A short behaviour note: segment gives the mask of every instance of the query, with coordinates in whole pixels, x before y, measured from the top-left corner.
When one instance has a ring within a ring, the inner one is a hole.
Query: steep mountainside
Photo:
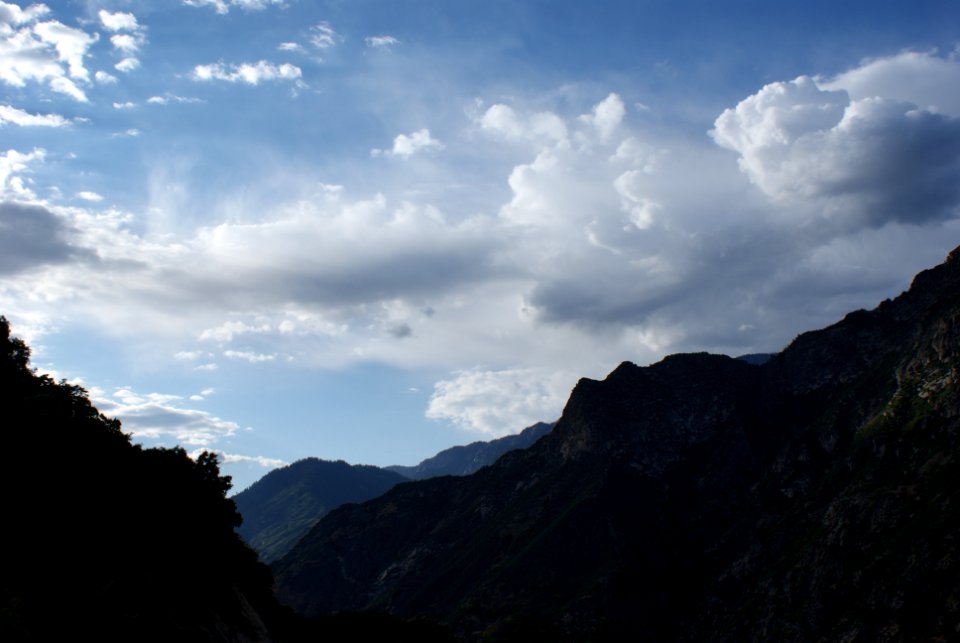
[[[480,441],[461,446],[457,446],[444,450],[414,466],[393,465],[385,468],[409,478],[417,480],[445,475],[468,475],[485,466],[492,464],[505,453],[514,449],[527,448],[549,432],[555,424],[539,422],[516,434],[489,441]]]
[[[379,496],[406,478],[394,472],[368,465],[351,465],[342,461],[326,461],[315,458],[307,458],[270,472],[247,489],[232,497],[244,522],[237,530],[241,537],[259,553],[261,560],[269,562],[283,555],[326,513],[343,504],[361,502]]]
[[[799,336],[786,350],[760,365],[713,355],[675,355],[644,369],[625,362],[602,381],[580,380],[553,432],[528,449],[512,452],[470,477],[433,479],[398,486],[377,500],[332,511],[275,568],[280,598],[306,613],[319,614],[344,609],[381,609],[404,617],[424,613],[447,623],[469,639],[639,640],[944,641],[960,632],[960,552],[958,548],[960,488],[953,482],[960,452],[960,396],[956,385],[960,347],[960,252],[955,251],[944,265],[916,276],[910,291],[870,312],[858,310],[829,328]]]

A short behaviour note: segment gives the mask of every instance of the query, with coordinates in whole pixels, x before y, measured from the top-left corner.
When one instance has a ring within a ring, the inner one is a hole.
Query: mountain
[[[4,527],[0,532],[0,641],[67,641],[88,635],[99,641],[212,641],[233,643],[274,640],[271,630],[283,613],[271,593],[272,575],[233,532],[240,518],[226,494],[231,480],[219,474],[216,457],[206,453],[193,460],[181,449],[144,449],[131,443],[118,422],[99,414],[82,388],[35,373],[29,366],[29,348],[11,335],[8,321],[0,316],[0,407],[3,411],[4,466],[0,468],[0,490]]]
[[[514,449],[527,448],[553,429],[553,423],[540,422],[525,429],[519,433],[488,441],[479,441],[461,446],[457,446],[444,450],[414,466],[393,465],[385,468],[409,478],[416,480],[446,475],[462,476],[471,474],[483,467],[492,464],[505,453]]]
[[[242,539],[256,550],[263,561],[269,562],[285,554],[323,515],[342,504],[361,502],[379,496],[406,478],[399,474],[376,467],[365,465],[351,465],[343,461],[326,461],[315,458],[308,458],[272,471],[245,490],[232,497],[244,522],[237,530]]]
[[[577,384],[554,430],[528,449],[511,452],[471,476],[435,478],[398,486],[380,498],[331,511],[274,568],[279,598],[306,615],[348,610],[380,610],[403,617],[425,615],[447,624],[468,640],[895,641],[952,639],[960,629],[960,487],[955,482],[960,456],[960,396],[957,383],[960,349],[960,253],[957,249],[942,266],[917,275],[909,291],[869,312],[855,311],[833,326],[799,336],[785,349],[760,365],[709,354],[674,355],[646,368],[624,362],[603,381],[584,379]]]

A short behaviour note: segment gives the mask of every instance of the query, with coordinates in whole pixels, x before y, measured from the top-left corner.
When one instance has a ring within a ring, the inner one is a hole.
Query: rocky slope
[[[468,639],[509,640],[539,636],[559,640],[715,640],[856,641],[947,640],[960,632],[960,595],[958,487],[950,481],[960,454],[956,355],[960,347],[960,257],[955,251],[944,265],[918,275],[907,293],[870,311],[856,311],[829,328],[802,335],[762,366],[713,355],[676,355],[644,369],[625,362],[601,382],[581,380],[552,433],[527,450],[513,452],[469,477],[436,479],[402,485],[376,500],[331,512],[275,567],[280,597],[305,613],[319,614],[345,609],[379,609],[403,616],[425,614],[449,624]]]

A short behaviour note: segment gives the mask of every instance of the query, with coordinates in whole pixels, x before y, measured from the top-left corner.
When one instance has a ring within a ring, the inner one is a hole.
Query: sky
[[[238,490],[279,465],[310,456],[376,465],[413,464],[449,446],[511,434],[539,420],[555,420],[579,377],[601,378],[624,360],[646,365],[674,352],[705,351],[734,355],[779,351],[796,336],[903,292],[916,272],[939,263],[960,241],[960,5],[953,0],[906,2],[395,0],[180,0],[86,2],[0,3],[0,312],[32,347],[34,367],[86,387],[95,403],[144,445],[216,451]]]

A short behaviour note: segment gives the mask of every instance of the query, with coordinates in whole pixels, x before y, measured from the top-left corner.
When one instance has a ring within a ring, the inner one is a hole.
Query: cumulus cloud
[[[439,150],[444,148],[443,144],[431,136],[429,129],[423,128],[408,135],[402,134],[396,136],[391,149],[375,149],[371,150],[371,155],[376,156],[397,157],[405,159],[425,150]]]
[[[515,433],[539,421],[552,421],[558,417],[576,379],[571,373],[532,369],[508,369],[499,371],[479,370],[460,371],[452,379],[436,382],[426,414],[429,419],[450,421],[463,430],[492,437],[499,437]]]
[[[30,5],[24,9],[17,5],[3,2],[0,2],[0,25],[6,25],[15,26],[32,22],[40,17],[48,14],[50,10],[46,5],[40,4],[36,4]]]
[[[479,120],[479,124],[483,130],[511,140],[528,140],[539,143],[562,142],[567,140],[568,133],[566,124],[559,116],[551,112],[539,112],[526,117],[519,117],[514,109],[504,104],[495,104],[486,110]]]
[[[104,197],[96,192],[88,191],[81,191],[76,193],[76,197],[82,200],[92,202],[99,202],[103,201]]]
[[[818,83],[824,90],[845,90],[853,101],[878,97],[911,104],[921,109],[949,115],[955,118],[960,117],[960,62],[955,55],[941,57],[931,52],[920,52],[906,51],[894,56],[872,59],[859,66],[830,79],[818,79]]]
[[[845,226],[881,226],[890,222],[920,223],[954,216],[960,194],[960,120],[918,108],[913,104],[878,96],[852,100],[845,90],[822,90],[812,78],[801,77],[793,81],[769,84],[719,117],[711,134],[717,143],[740,154],[740,168],[764,193],[781,203],[806,203],[815,206],[819,218]]]
[[[582,115],[579,119],[595,130],[601,142],[608,142],[622,121],[626,113],[624,104],[620,96],[615,93],[611,93],[602,101],[595,106],[590,114]]]
[[[106,72],[102,71],[97,71],[94,76],[96,82],[100,84],[114,84],[118,81],[116,77]]]
[[[79,29],[69,27],[55,20],[37,21],[50,12],[44,5],[34,5],[22,10],[15,5],[3,3],[0,13],[0,81],[15,87],[23,87],[29,81],[47,84],[53,91],[67,95],[82,103],[87,101],[86,95],[77,84],[87,82],[90,74],[84,65],[84,59],[91,45],[98,40],[98,34],[89,34]]]
[[[139,27],[138,21],[132,13],[118,12],[111,12],[102,9],[97,13],[101,23],[107,30],[115,32],[120,31],[137,31]]]
[[[227,66],[222,63],[216,63],[196,66],[191,77],[197,81],[203,81],[220,80],[233,83],[239,82],[254,86],[264,81],[281,80],[297,80],[301,78],[302,72],[300,68],[288,63],[277,65],[262,60],[255,63],[245,63]]]
[[[116,34],[110,37],[111,43],[116,50],[128,54],[136,53],[140,49],[143,39],[131,34]]]
[[[171,442],[189,447],[207,447],[215,445],[221,440],[234,436],[240,427],[234,422],[224,420],[207,412],[185,407],[182,396],[157,393],[138,393],[130,388],[117,388],[110,396],[99,390],[91,390],[91,398],[102,413],[120,419],[125,432],[131,433],[138,440],[154,440],[164,442]]]
[[[7,105],[0,105],[0,125],[9,123],[20,126],[29,127],[62,127],[70,124],[69,120],[57,114],[31,114],[23,110]]]
[[[129,73],[140,67],[140,62],[138,58],[130,56],[122,59],[114,65],[114,68],[123,73]]]

